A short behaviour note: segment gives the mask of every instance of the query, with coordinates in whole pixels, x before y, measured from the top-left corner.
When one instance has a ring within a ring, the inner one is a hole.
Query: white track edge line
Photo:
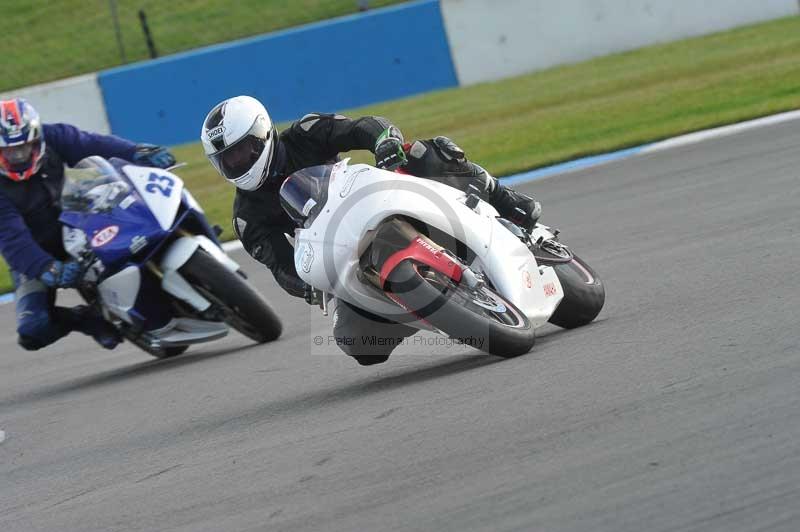
[[[646,146],[640,153],[651,153],[702,142],[709,140],[728,136],[759,128],[771,126],[795,120],[800,120],[800,110],[795,110],[738,123],[695,132],[656,142]]]

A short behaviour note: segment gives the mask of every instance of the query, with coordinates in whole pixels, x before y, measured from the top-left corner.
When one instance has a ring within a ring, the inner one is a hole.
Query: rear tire
[[[402,262],[389,274],[387,292],[395,300],[401,302],[404,308],[455,339],[477,339],[476,343],[468,343],[473,347],[499,357],[510,358],[527,353],[534,346],[535,334],[527,317],[512,304],[486,285],[478,292],[474,292],[476,299],[464,297],[466,289],[454,283],[439,273],[407,260]],[[482,304],[475,303],[479,298]]]
[[[260,294],[249,285],[241,276],[227,268],[202,249],[198,249],[180,269],[190,283],[216,306],[223,310],[226,323],[247,337],[259,343],[265,343],[277,339],[283,330],[280,320]]]
[[[549,322],[560,327],[570,329],[586,325],[595,319],[604,306],[605,296],[604,285],[592,268],[576,255],[570,262],[552,265],[554,270],[558,277],[564,292],[564,297],[554,313],[550,318]]]

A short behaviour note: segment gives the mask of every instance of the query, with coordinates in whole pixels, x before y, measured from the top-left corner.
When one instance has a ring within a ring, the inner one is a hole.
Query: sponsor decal
[[[310,273],[314,258],[314,251],[312,246],[307,243],[303,243],[300,248],[297,252],[296,256],[298,263],[296,267],[306,273]]]
[[[430,252],[434,254],[439,254],[440,250],[432,246],[427,242],[421,238],[417,237],[416,242],[417,240],[417,243]]]
[[[544,284],[543,288],[546,297],[552,297],[556,295],[557,294],[557,290],[555,285],[552,281],[548,283]]]
[[[346,197],[351,191],[356,179],[359,174],[369,171],[368,167],[358,170],[354,172],[348,172],[347,177],[341,191],[339,195],[342,198]]]
[[[176,181],[170,176],[162,174],[152,173],[148,177],[149,182],[145,187],[145,191],[152,194],[159,193],[165,197],[170,197],[172,191]]]
[[[532,279],[530,273],[526,270],[524,271],[523,272],[523,283],[526,288],[532,288]]]
[[[137,253],[147,246],[148,242],[147,237],[140,235],[136,235],[138,236],[133,237],[130,244],[129,249],[132,254],[136,254]]]
[[[214,140],[219,137],[223,135],[225,131],[225,126],[224,128],[223,124],[212,129],[207,132],[207,138],[210,140]]]
[[[93,237],[91,241],[91,246],[95,248],[102,247],[110,242],[119,234],[119,228],[116,224],[102,229],[97,232]]]
[[[329,177],[330,184],[334,182],[339,174],[345,169],[346,169],[351,158],[347,158],[334,164],[332,168],[330,178]]]

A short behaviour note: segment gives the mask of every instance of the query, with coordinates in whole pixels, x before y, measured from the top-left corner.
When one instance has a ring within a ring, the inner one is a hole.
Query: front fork
[[[322,292],[321,308],[323,316],[327,317],[329,314],[329,303],[331,296],[326,292]]]

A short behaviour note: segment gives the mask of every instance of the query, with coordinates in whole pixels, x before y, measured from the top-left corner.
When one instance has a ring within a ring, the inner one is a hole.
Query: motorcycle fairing
[[[101,299],[110,312],[129,323],[133,323],[133,319],[129,313],[134,307],[140,291],[141,279],[141,273],[139,268],[133,265],[130,265],[105,279],[98,285],[98,289]]]
[[[169,233],[161,225],[158,220],[162,215],[157,216],[126,173],[117,173],[113,178],[130,184],[127,195],[111,208],[100,212],[94,212],[90,210],[64,210],[58,219],[66,226],[79,230],[84,234],[90,249],[106,268],[121,269],[136,254],[143,255],[152,250],[155,244],[164,240]],[[181,195],[177,193],[176,198],[180,204]],[[65,237],[69,236],[65,227]],[[115,168],[120,171],[118,163]],[[112,163],[119,161],[112,159]],[[126,165],[121,168],[131,167]]]
[[[93,263],[92,271],[101,272],[98,285],[98,292],[104,305],[110,313],[129,324],[141,326],[146,330],[163,327],[168,318],[169,303],[165,293],[180,292],[174,287],[188,284],[177,271],[178,265],[158,282],[147,282],[141,269],[169,242],[170,249],[175,243],[168,238],[185,223],[190,224],[199,234],[178,239],[179,241],[196,240],[192,250],[201,246],[224,263],[229,268],[237,270],[239,265],[223,254],[212,228],[204,218],[202,209],[177,176],[163,170],[132,166],[126,160],[110,159],[117,172],[116,179],[129,184],[127,196],[102,212],[83,210],[64,210],[61,215],[66,252],[80,260],[84,251],[91,250],[98,260]],[[210,304],[202,297],[190,298],[200,312]]]
[[[476,257],[470,268],[484,273],[497,290],[528,316],[535,327],[544,324],[563,298],[563,289],[551,267],[539,267],[526,245],[497,221],[498,212],[490,205],[482,201],[472,210],[464,204],[466,196],[463,192],[435,181],[397,174],[361,164],[349,166],[347,159],[334,165],[330,179],[327,201],[307,228],[296,230],[295,262],[300,278],[322,291],[333,293],[352,304],[383,314],[397,312],[393,304],[375,290],[359,280],[360,264],[359,260],[376,228],[390,218],[400,216],[418,220],[455,237],[466,244]]]

